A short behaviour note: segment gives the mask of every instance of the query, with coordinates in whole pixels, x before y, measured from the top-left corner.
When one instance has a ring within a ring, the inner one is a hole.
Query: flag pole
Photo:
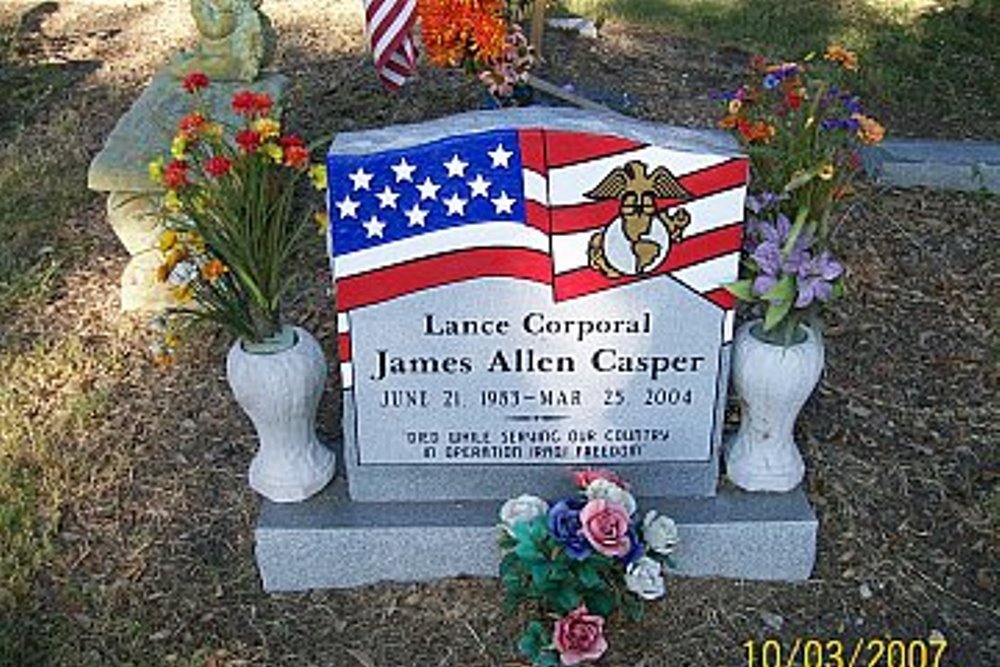
[[[530,41],[534,51],[535,57],[540,60],[542,59],[542,46],[545,23],[545,18],[546,0],[534,0],[532,16]]]

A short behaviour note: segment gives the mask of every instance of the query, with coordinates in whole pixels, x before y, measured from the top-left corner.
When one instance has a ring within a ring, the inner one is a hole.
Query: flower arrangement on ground
[[[527,84],[528,74],[535,61],[534,54],[520,26],[512,21],[512,12],[521,11],[503,0],[418,0],[417,11],[421,21],[421,32],[426,51],[431,62],[441,67],[461,67],[481,80],[499,106],[523,105],[530,101],[530,88]]]
[[[720,96],[726,112],[718,125],[732,132],[748,152],[752,163],[754,195],[748,199],[748,220],[744,250],[744,278],[727,287],[737,298],[763,308],[762,336],[766,341],[789,345],[802,339],[801,322],[816,320],[821,307],[843,292],[844,268],[831,247],[832,218],[838,206],[852,193],[851,184],[861,166],[860,146],[880,143],[886,130],[866,112],[860,98],[848,89],[847,81],[859,68],[857,55],[833,44],[822,57],[811,55],[799,62],[771,62],[759,56],[752,60],[749,81],[732,92]]]
[[[608,648],[604,630],[608,617],[620,607],[631,619],[641,618],[644,600],[656,600],[665,594],[664,568],[672,567],[671,554],[679,538],[674,520],[650,510],[640,520],[637,505],[627,482],[608,470],[585,470],[574,474],[578,493],[550,502],[533,495],[524,495],[508,500],[500,511],[501,527],[500,544],[503,554],[499,572],[508,612],[527,604],[545,620],[531,620],[518,640],[519,651],[537,666],[573,665],[599,659]]]
[[[311,166],[310,150],[299,136],[283,132],[269,95],[246,90],[234,94],[230,105],[242,122],[239,127],[228,127],[210,116],[201,94],[211,83],[202,72],[186,75],[181,85],[192,96],[194,109],[179,121],[167,157],[158,158],[149,165],[150,178],[164,189],[159,215],[165,229],[158,240],[162,261],[156,277],[170,286],[179,306],[169,312],[214,320],[245,342],[259,343],[277,335],[281,327],[282,299],[293,274],[288,265],[308,227],[295,214],[293,199],[299,179],[312,170],[319,184],[325,180],[318,167]],[[169,341],[157,354],[169,357]]]

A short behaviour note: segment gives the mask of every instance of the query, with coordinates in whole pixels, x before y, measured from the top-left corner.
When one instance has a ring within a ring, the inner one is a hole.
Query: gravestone
[[[503,500],[525,492],[552,497],[570,491],[569,470],[608,466],[631,480],[645,507],[661,509],[677,519],[681,534],[680,569],[689,574],[788,579],[807,578],[814,558],[816,521],[802,491],[768,497],[717,489],[734,304],[723,285],[737,277],[748,164],[723,134],[664,127],[589,111],[532,108],[464,114],[423,124],[339,135],[328,157],[331,254],[336,293],[346,475],[320,496],[296,507],[264,503],[256,534],[258,563],[267,590],[353,585],[386,579],[407,580],[462,574],[495,574],[495,515]]]

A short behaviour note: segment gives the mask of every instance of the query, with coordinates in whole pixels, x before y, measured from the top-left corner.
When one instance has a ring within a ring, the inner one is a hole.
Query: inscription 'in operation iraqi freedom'
[[[550,464],[709,460],[720,399],[721,354],[732,333],[732,303],[722,286],[736,277],[746,165],[741,159],[681,152],[608,136],[513,128],[447,138],[412,147],[362,155],[331,154],[328,163],[333,263],[339,314],[339,346],[347,412],[345,426],[356,440],[359,464]]]

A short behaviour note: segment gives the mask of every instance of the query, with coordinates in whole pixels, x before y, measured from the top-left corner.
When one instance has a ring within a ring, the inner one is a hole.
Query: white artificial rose
[[[661,563],[649,557],[643,557],[628,566],[624,579],[628,590],[646,600],[655,600],[665,595],[665,583]]]
[[[506,529],[511,533],[515,523],[529,522],[539,516],[547,514],[549,508],[546,501],[534,495],[523,494],[515,498],[507,500],[500,509],[500,519]]]
[[[606,479],[600,478],[592,481],[586,488],[586,495],[589,500],[598,499],[603,499],[616,504],[625,509],[630,517],[637,511],[637,504],[631,493],[612,482]]]
[[[643,537],[648,547],[658,553],[666,555],[671,553],[678,540],[678,530],[674,521],[667,516],[659,515],[655,510],[651,510],[644,516],[643,527]]]

